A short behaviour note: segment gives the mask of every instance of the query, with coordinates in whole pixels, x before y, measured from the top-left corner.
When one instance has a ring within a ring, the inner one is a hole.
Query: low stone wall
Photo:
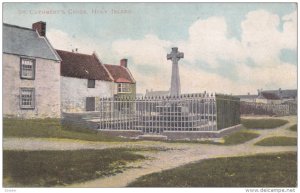
[[[190,132],[182,131],[175,131],[177,132],[171,131],[166,131],[161,134],[168,137],[166,138],[169,140],[194,140],[206,138],[220,138],[224,136],[228,135],[241,129],[241,125],[237,125],[232,127],[227,128],[217,131],[188,131]]]
[[[120,137],[133,138],[138,138],[138,136],[143,135],[143,132],[142,131],[128,130],[99,130],[100,133],[106,134],[112,136]]]
[[[91,121],[92,119],[98,115],[98,113],[62,113],[62,118],[61,123],[64,125],[70,125],[73,127],[81,128],[86,129],[98,129],[99,127],[99,122]]]
[[[97,117],[99,114],[99,112],[91,112],[87,113],[62,113],[62,124],[68,125],[72,125],[74,127],[92,129],[98,130],[100,132],[112,136],[130,138],[134,138],[148,139],[150,140],[149,136],[144,138],[143,135],[151,135],[151,133],[143,133],[142,131],[138,130],[99,130],[99,121],[97,121]],[[209,138],[220,138],[226,135],[228,135],[241,129],[241,125],[234,126],[223,129],[216,131],[165,131],[160,134],[161,138],[155,137],[152,139],[159,140],[165,140],[167,137],[167,140],[193,140]]]

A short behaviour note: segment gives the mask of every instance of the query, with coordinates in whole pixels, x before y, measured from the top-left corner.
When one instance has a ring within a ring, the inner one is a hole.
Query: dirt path
[[[283,126],[274,129],[262,130],[254,130],[260,134],[260,137],[240,145],[228,146],[223,146],[203,144],[194,144],[172,143],[156,142],[150,141],[117,143],[91,142],[60,139],[39,139],[35,138],[29,139],[24,139],[12,138],[4,139],[3,148],[8,149],[44,150],[65,150],[69,149],[73,150],[78,149],[102,149],[116,147],[150,147],[171,148],[171,150],[154,152],[137,152],[149,157],[149,159],[138,162],[132,163],[130,165],[135,167],[117,175],[98,179],[82,183],[74,184],[67,187],[124,187],[129,183],[133,181],[137,178],[144,175],[176,167],[192,162],[209,158],[248,155],[259,153],[284,152],[289,151],[297,151],[297,146],[279,147],[266,147],[252,145],[263,138],[274,136],[297,136],[297,133],[286,129],[297,122],[297,117],[283,117],[290,122]]]

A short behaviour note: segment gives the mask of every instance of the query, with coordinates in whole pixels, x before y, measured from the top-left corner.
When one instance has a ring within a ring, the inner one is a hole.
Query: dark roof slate
[[[277,94],[273,93],[261,92],[258,98],[262,98],[270,100],[280,100],[280,98]]]
[[[296,89],[292,90],[294,89],[291,89],[287,90],[266,90],[261,92],[268,93],[272,93],[277,94],[277,95],[282,97],[283,98],[297,98],[297,91]]]
[[[7,24],[3,24],[3,53],[12,54],[31,57],[47,59],[58,61],[60,61],[60,58],[50,44],[46,37],[40,37],[36,31],[29,28],[26,28],[18,26]]]
[[[101,80],[108,81],[113,81],[105,68],[98,59],[96,55],[94,54],[90,55],[84,54],[65,51],[60,50],[56,50],[62,60],[61,65],[61,76],[80,78],[87,79]]]

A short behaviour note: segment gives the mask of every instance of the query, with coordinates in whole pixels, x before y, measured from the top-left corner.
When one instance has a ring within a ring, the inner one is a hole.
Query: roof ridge
[[[20,26],[16,25],[8,24],[9,23],[4,23],[2,24],[6,26],[13,27],[23,29],[32,31],[36,31],[30,28]]]
[[[133,83],[136,83],[136,81],[133,76],[129,69],[126,67],[120,66],[122,67],[126,70],[130,77],[133,81]]]
[[[100,64],[101,66],[102,64],[102,66],[105,70],[107,74],[108,74],[111,81],[115,81],[113,77],[109,71],[106,67],[105,64],[102,63],[99,58],[97,54],[95,52],[92,54]]]
[[[120,65],[110,64],[103,64],[106,65],[113,66],[117,66],[118,67]]]
[[[58,51],[65,52],[73,54],[82,55],[89,56],[93,56],[93,54],[88,54],[78,53],[70,51],[63,50],[57,49],[54,50]]]

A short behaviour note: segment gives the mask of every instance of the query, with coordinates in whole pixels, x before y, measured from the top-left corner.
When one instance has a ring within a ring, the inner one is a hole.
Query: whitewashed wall
[[[58,118],[61,116],[60,105],[60,62],[49,60],[36,58],[36,65],[35,80],[28,80],[20,79],[20,56],[7,54],[3,54],[3,115],[7,117],[14,116],[12,117],[29,118],[45,118],[47,117]],[[35,88],[35,109],[29,110],[25,110],[20,108],[20,87],[30,87]]]
[[[99,104],[99,100],[97,100],[101,97],[112,97],[114,93],[114,84],[115,83],[106,81],[96,80],[95,84],[95,88],[87,88],[88,80],[84,79],[68,77],[61,76],[61,97],[62,111],[65,112],[81,112],[85,111],[86,105],[86,97],[95,97],[96,99],[96,109],[97,111]]]

